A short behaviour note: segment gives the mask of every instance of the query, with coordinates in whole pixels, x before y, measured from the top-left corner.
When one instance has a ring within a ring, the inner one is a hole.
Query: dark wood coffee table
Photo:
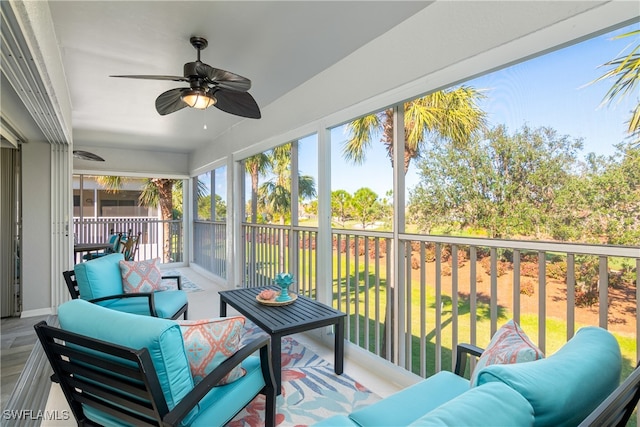
[[[271,344],[272,360],[278,393],[279,395],[281,390],[281,337],[325,326],[335,325],[334,372],[339,375],[343,373],[344,351],[344,321],[346,314],[307,297],[299,295],[296,301],[291,304],[282,306],[269,306],[261,304],[256,300],[256,296],[264,289],[277,289],[266,287],[259,287],[220,291],[220,316],[227,317],[227,304],[255,323],[259,327],[271,336]]]

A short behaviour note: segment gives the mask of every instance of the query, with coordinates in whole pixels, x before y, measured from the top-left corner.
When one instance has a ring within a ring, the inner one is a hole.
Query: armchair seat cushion
[[[195,427],[207,427],[224,426],[234,417],[237,412],[236,408],[247,404],[255,397],[256,393],[264,387],[265,383],[261,372],[260,359],[255,356],[251,356],[244,361],[241,365],[246,372],[241,381],[236,381],[225,385],[214,387],[201,401],[199,405],[200,410],[195,418],[191,422],[190,426]]]
[[[182,308],[188,302],[186,292],[179,290],[169,291],[156,292],[153,294],[157,316],[163,318],[170,318]],[[97,304],[115,310],[141,315],[150,316],[148,298],[142,297],[132,297],[102,301]]]

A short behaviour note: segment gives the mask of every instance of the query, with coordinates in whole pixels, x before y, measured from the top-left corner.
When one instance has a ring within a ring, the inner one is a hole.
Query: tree
[[[261,185],[258,190],[259,203],[263,212],[269,214],[274,218],[279,218],[280,224],[284,225],[287,217],[291,212],[292,195],[291,156],[291,142],[271,149],[269,156],[270,173],[274,174],[272,178]],[[298,175],[298,201],[312,198],[316,196],[316,192],[314,180],[311,176],[303,175]],[[280,249],[279,266],[281,272],[284,268],[284,245],[280,244]],[[284,242],[284,235],[281,233],[281,242]]]
[[[635,139],[634,145],[640,146],[640,99],[637,87],[640,80],[640,44],[637,44],[629,54],[614,59],[602,65],[604,67],[613,67],[593,82],[592,83],[604,80],[615,79],[613,85],[605,95],[603,103],[611,103],[614,99],[634,95],[638,98],[638,102],[630,117],[627,131],[631,137]],[[629,37],[640,36],[640,30],[636,30],[617,36],[616,39]]]
[[[452,144],[443,144],[432,148],[419,164],[420,182],[410,196],[410,211],[421,227],[429,229],[437,225],[456,224],[461,228],[470,227],[485,229],[490,237],[510,237],[516,235],[534,235],[538,237],[551,235],[551,219],[559,210],[555,196],[560,193],[577,167],[577,152],[582,149],[582,141],[559,135],[552,129],[545,127],[533,130],[526,126],[513,134],[509,134],[503,125],[485,131],[482,138],[477,137],[470,141],[465,149],[458,148]]]
[[[163,244],[163,258],[164,262],[170,262],[170,226],[168,221],[177,218],[173,215],[182,213],[182,206],[178,206],[174,211],[174,197],[178,195],[177,200],[182,200],[183,186],[183,180],[160,178],[145,178],[138,201],[140,206],[151,207],[160,207],[161,218],[163,221],[163,230],[165,238]],[[111,192],[119,192],[128,178],[119,176],[99,176],[95,179],[102,187]],[[207,190],[204,183],[198,182],[196,190],[196,197],[200,198],[205,194]]]
[[[226,217],[226,204],[220,195],[216,194],[215,197],[215,218],[212,219],[211,214],[211,194],[206,194],[208,195],[198,198],[198,219],[202,220],[211,221],[224,221]]]
[[[378,201],[378,195],[371,189],[365,187],[358,189],[350,199],[349,203],[353,217],[359,222],[363,230],[380,218],[382,213],[382,209],[381,205]]]
[[[182,180],[169,179],[163,178],[145,178],[139,198],[139,205],[147,207],[159,207],[164,230],[163,254],[164,262],[170,262],[170,223],[167,221],[173,219],[173,194],[174,186],[182,190]],[[116,192],[119,191],[126,180],[126,178],[118,176],[99,176],[96,181],[108,191]]]
[[[585,227],[588,231],[587,237],[590,242],[623,245],[636,245],[640,239],[640,146],[635,146],[631,144],[616,144],[616,152],[607,158],[603,156],[590,156],[590,167],[585,175],[583,190],[584,197],[588,200],[590,208],[584,216]]]
[[[404,137],[405,141],[404,164],[404,172],[407,173],[411,160],[418,158],[427,141],[431,142],[443,140],[452,142],[458,146],[464,146],[469,138],[485,126],[485,113],[477,106],[477,102],[484,97],[476,90],[465,85],[458,88],[439,91],[409,102],[404,102]],[[348,126],[351,136],[343,148],[343,156],[357,165],[365,161],[365,152],[370,147],[373,137],[382,132],[381,142],[385,144],[388,156],[393,168],[394,139],[393,110],[388,109],[380,113],[366,116],[350,122]],[[395,315],[392,304],[389,330],[394,330],[393,320]],[[392,281],[388,288],[393,301],[395,284]],[[383,344],[386,344],[386,333],[383,338]],[[393,349],[393,337],[390,342]],[[385,319],[385,331],[387,330]]]
[[[351,200],[351,195],[345,190],[340,189],[332,192],[331,195],[331,202],[332,218],[335,220],[344,228],[347,220],[350,218],[349,208]]]
[[[451,141],[458,146],[464,146],[472,135],[484,128],[486,114],[476,105],[484,96],[476,89],[465,86],[459,88],[439,91],[404,104],[405,145],[404,162],[404,169],[405,175],[408,170],[411,160],[417,158],[427,142],[438,141],[442,139]],[[355,164],[362,164],[365,160],[366,150],[370,147],[373,137],[382,132],[381,142],[383,142],[393,166],[394,139],[393,134],[393,109],[388,109],[382,112],[362,117],[347,124],[350,136],[343,147],[343,156]]]
[[[258,199],[263,211],[271,215],[275,218],[279,218],[280,224],[285,224],[286,217],[290,215],[292,199],[291,188],[291,144],[288,143],[272,149],[269,158],[269,162],[270,172],[274,175],[271,179],[263,183],[258,190]],[[313,177],[306,175],[299,175],[298,180],[298,193],[299,200],[303,200],[312,198],[316,196],[315,183]]]
[[[259,179],[260,176],[265,174],[269,169],[269,156],[265,153],[259,153],[244,160],[245,169],[251,178],[251,222],[255,224],[257,221],[258,197]]]

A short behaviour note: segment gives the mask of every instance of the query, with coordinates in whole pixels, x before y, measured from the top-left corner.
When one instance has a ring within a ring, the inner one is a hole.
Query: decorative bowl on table
[[[283,301],[278,301],[278,299],[281,295],[281,293],[271,289],[267,289],[262,291],[256,296],[256,300],[261,304],[269,306],[282,306],[290,304],[294,302],[297,298],[297,294],[288,293],[288,298]]]

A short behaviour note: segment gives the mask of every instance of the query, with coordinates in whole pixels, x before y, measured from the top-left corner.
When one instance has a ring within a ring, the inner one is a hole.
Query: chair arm
[[[133,298],[142,297],[147,298],[149,306],[150,315],[154,317],[158,317],[155,308],[154,292],[149,293],[147,292],[142,293],[126,293],[108,296],[97,298],[88,301],[94,303],[111,300],[112,299],[118,299]]]
[[[178,425],[181,421],[201,400],[216,385],[235,367],[258,350],[260,350],[260,354],[261,364],[264,369],[265,363],[270,367],[270,354],[271,338],[268,336],[263,336],[250,341],[222,363],[211,372],[197,385],[163,418],[163,425],[168,426],[173,426]],[[275,387],[275,381],[273,377],[273,372],[269,370],[270,378],[265,377],[265,382],[268,387],[270,380]],[[263,368],[263,376],[266,374]]]
[[[175,279],[177,283],[177,286],[178,290],[182,290],[181,285],[181,276],[179,275],[173,275],[169,276],[163,276],[160,278],[165,279]]]
[[[467,358],[468,354],[470,356],[480,357],[483,353],[484,349],[471,344],[462,343],[457,345],[456,356],[456,363],[454,373],[459,376],[463,376],[466,368]]]

